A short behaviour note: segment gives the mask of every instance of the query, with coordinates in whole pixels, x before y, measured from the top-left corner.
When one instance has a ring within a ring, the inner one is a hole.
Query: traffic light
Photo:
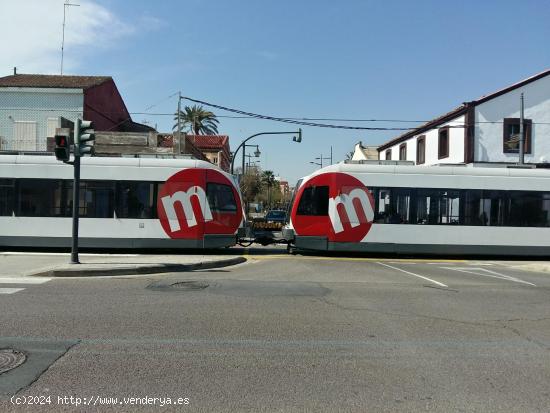
[[[65,162],[70,159],[70,144],[69,140],[70,134],[70,130],[66,128],[57,128],[55,136],[55,147],[54,152],[57,160]]]
[[[92,121],[89,121],[77,119],[75,123],[74,132],[74,138],[75,144],[74,148],[75,156],[82,156],[88,154],[92,155],[94,151],[95,131],[93,130],[93,126]]]

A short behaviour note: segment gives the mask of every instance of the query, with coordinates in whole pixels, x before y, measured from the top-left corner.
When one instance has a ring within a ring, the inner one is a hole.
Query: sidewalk
[[[0,252],[0,277],[17,277],[32,276],[65,277],[112,276],[166,273],[167,272],[182,272],[203,269],[218,268],[247,262],[245,257],[237,256],[199,254],[189,255],[148,255],[126,254],[88,254],[84,253],[79,256],[81,264],[69,264],[70,253]]]

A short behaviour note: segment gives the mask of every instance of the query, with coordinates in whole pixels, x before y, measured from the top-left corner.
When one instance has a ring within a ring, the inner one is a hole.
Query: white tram
[[[81,178],[79,208],[80,223],[79,242],[81,247],[102,248],[216,248],[234,245],[244,224],[241,195],[233,177],[207,162],[188,159],[126,158],[86,157],[81,159]],[[73,167],[56,160],[54,156],[0,155],[0,246],[47,247],[70,247],[71,241]]]
[[[357,251],[414,254],[441,254],[550,256],[550,170],[501,167],[455,166],[428,166],[392,165],[380,164],[341,163],[321,169],[299,181],[289,211],[290,220],[283,230],[284,237],[298,249],[344,251]]]

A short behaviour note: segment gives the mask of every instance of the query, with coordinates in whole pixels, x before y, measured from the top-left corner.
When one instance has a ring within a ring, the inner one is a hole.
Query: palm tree
[[[268,206],[270,206],[271,202],[271,187],[273,187],[274,186],[276,182],[275,177],[272,171],[267,170],[262,173],[262,175],[261,180],[264,185],[267,186],[268,194]]]
[[[180,114],[180,121],[182,129],[187,128],[196,135],[202,134],[207,135],[214,135],[218,133],[217,125],[219,124],[215,114],[206,110],[202,106],[194,105],[192,107],[186,106]],[[178,124],[177,125],[178,113],[176,112],[174,116],[176,123],[173,128],[173,130],[177,130]]]

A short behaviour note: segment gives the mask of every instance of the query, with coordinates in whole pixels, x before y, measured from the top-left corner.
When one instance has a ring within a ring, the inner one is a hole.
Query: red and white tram
[[[241,195],[233,177],[208,162],[188,159],[121,158],[84,157],[81,161],[81,182],[79,206],[80,218],[80,246],[96,248],[213,248],[231,246],[236,243],[238,234],[244,223]],[[52,156],[2,155],[0,159],[0,246],[67,247],[71,245],[72,188],[73,168],[58,161]]]
[[[340,163],[319,170],[298,182],[290,209],[290,219],[283,231],[283,236],[298,249],[423,254],[513,255],[550,256],[550,170],[497,167],[457,166],[417,166],[378,164]]]

